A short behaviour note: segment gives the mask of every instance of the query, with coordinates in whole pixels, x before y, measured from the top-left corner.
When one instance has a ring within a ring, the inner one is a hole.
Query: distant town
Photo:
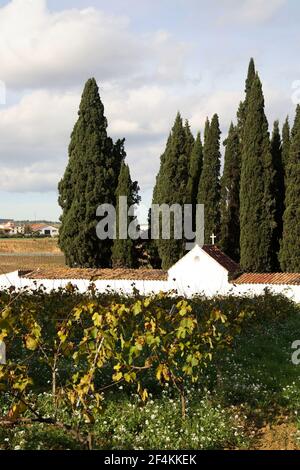
[[[0,237],[26,237],[35,237],[39,236],[46,237],[57,237],[59,233],[59,223],[46,221],[17,221],[10,219],[0,219]]]

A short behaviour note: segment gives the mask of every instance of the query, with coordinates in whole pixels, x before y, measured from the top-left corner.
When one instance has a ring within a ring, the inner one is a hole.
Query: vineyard
[[[263,445],[261,435],[268,430],[284,425],[288,433],[277,446],[297,448],[297,414],[300,409],[298,368],[291,363],[291,343],[300,326],[299,307],[282,297],[268,294],[253,298],[196,298],[188,301],[183,298],[172,298],[162,294],[145,298],[136,293],[134,297],[120,297],[108,293],[99,297],[92,287],[86,295],[80,294],[70,285],[67,289],[47,294],[43,291],[17,293],[12,290],[0,294],[0,338],[6,345],[6,364],[0,367],[0,401],[2,413],[0,424],[0,449],[219,449],[256,448]]]

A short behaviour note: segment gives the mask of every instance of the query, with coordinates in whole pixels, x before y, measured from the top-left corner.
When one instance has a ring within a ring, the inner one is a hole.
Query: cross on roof
[[[215,245],[215,239],[217,238],[214,234],[214,232],[210,237],[212,241],[212,245]]]

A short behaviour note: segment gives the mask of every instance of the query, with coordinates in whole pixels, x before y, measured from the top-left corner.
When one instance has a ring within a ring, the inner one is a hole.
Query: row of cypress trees
[[[102,240],[97,237],[96,230],[97,223],[96,210],[100,204],[112,204],[118,212],[119,208],[117,202],[120,196],[127,196],[129,205],[139,201],[138,192],[139,188],[136,182],[132,182],[129,167],[125,162],[126,154],[124,147],[124,140],[118,140],[114,143],[107,133],[107,122],[95,79],[89,79],[86,84],[82,96],[77,120],[72,133],[69,148],[69,160],[63,177],[59,184],[59,203],[62,209],[61,224],[59,239],[59,245],[65,255],[67,265],[93,268],[97,267],[126,266],[133,267],[135,263],[134,242],[129,239]]]
[[[300,272],[300,106],[297,107],[294,125],[291,133],[287,117],[280,136],[279,122],[275,120],[272,137],[269,133],[262,86],[252,58],[248,70],[245,89],[245,100],[239,104],[236,124],[231,123],[228,135],[225,141],[225,157],[223,173],[220,177],[221,160],[219,119],[216,113],[205,125],[203,147],[200,135],[194,140],[187,121],[184,125],[180,114],[177,115],[174,126],[169,136],[165,151],[161,157],[161,162],[153,194],[153,203],[205,204],[205,243],[211,243],[210,238],[213,232],[217,236],[218,244],[227,254],[240,263],[243,270],[258,272],[286,271]],[[156,240],[155,244],[164,269],[169,267],[182,256],[184,249],[183,241],[174,240]]]
[[[223,173],[221,178],[220,124],[217,113],[205,123],[203,143],[199,132],[194,140],[188,121],[183,122],[181,115],[177,115],[163,154],[153,193],[153,203],[160,204],[200,204],[205,204],[205,243],[211,243],[212,232],[217,236],[217,243],[227,254],[240,263],[244,270],[258,272],[278,270],[300,272],[300,105],[296,110],[295,122],[291,131],[287,117],[281,135],[278,120],[274,124],[273,132],[270,138],[261,81],[251,58],[246,81],[245,96],[238,109],[236,124],[231,124],[225,142],[225,157]],[[91,79],[86,83],[82,96],[77,120],[71,136],[68,165],[59,186],[59,203],[62,209],[59,243],[69,266],[96,267],[126,266],[135,267],[138,258],[136,244],[131,239],[101,240],[96,235],[96,209],[100,204],[109,203],[115,206],[118,214],[118,196],[127,196],[129,204],[139,202],[137,182],[132,182],[129,168],[125,161],[124,139],[115,142],[107,135],[107,122],[95,79]],[[166,269],[176,262],[185,252],[185,240],[159,240],[148,243],[147,250],[156,263]]]

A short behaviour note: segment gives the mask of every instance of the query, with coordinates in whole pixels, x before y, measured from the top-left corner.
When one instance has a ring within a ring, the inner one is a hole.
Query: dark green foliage
[[[286,188],[285,209],[283,223],[283,237],[280,254],[280,261],[282,270],[290,272],[300,272],[300,105],[298,105],[296,111],[296,115],[294,124],[291,135],[291,140],[288,164],[286,168]]]
[[[187,200],[186,198],[187,203],[195,205],[197,201],[198,188],[201,174],[203,165],[203,149],[200,132],[198,132],[196,139],[192,148],[189,165],[189,175],[187,189]]]
[[[96,210],[99,205],[105,203],[115,204],[115,193],[120,166],[123,155],[123,141],[118,141],[114,147],[112,140],[107,135],[107,121],[104,115],[104,108],[100,98],[97,84],[95,79],[89,79],[86,84],[82,96],[79,112],[79,116],[72,133],[69,148],[69,161],[63,178],[59,184],[59,203],[63,210],[61,219],[62,223],[59,238],[59,245],[65,255],[67,264],[71,266],[94,267],[110,267],[111,247],[111,240],[98,240],[96,233]]]
[[[216,113],[212,119],[211,123],[207,120],[205,128],[205,137],[203,153],[203,167],[200,180],[198,192],[198,204],[204,204],[205,216],[205,244],[211,244],[211,236],[213,232],[218,237],[220,234],[220,160],[221,157],[220,152],[220,132],[218,115]]]
[[[284,171],[284,176],[286,173],[286,168],[288,164],[289,159],[290,145],[290,131],[289,118],[287,117],[282,129],[282,159]]]
[[[114,143],[113,148],[113,156],[114,174],[114,178],[112,182],[114,188],[117,188],[118,185],[120,172],[122,164],[124,161],[126,157],[125,144],[125,138],[123,139],[119,139]]]
[[[282,146],[279,126],[279,122],[275,120],[271,143],[271,149],[274,172],[275,171],[272,192],[275,199],[276,208],[275,217],[276,227],[273,233],[273,269],[278,270],[280,269],[278,257],[280,246],[280,241],[282,237],[283,225],[284,200],[285,196],[284,173],[282,157]]]
[[[267,120],[264,111],[264,100],[261,83],[258,75],[255,76],[250,94],[243,138],[240,198],[240,216],[241,234],[240,238],[241,260],[241,265],[243,269],[257,272],[272,271],[274,258],[272,241],[275,227],[275,200],[272,193],[274,174]]]
[[[127,205],[129,207],[139,202],[140,198],[138,196],[138,187],[136,182],[132,182],[128,165],[123,162],[121,167],[116,194],[116,238],[114,241],[112,251],[112,261],[113,267],[126,267],[131,268],[136,265],[136,259],[134,251],[134,241],[130,238],[124,239],[120,239],[119,232],[120,210],[119,197],[123,196],[127,197]],[[127,215],[123,222],[128,226],[136,221],[136,217]],[[124,216],[120,215],[123,219]]]
[[[161,163],[159,173],[157,176],[156,183],[153,194],[153,204],[167,204],[170,206],[173,204],[180,204],[182,207],[186,200],[186,188],[188,181],[190,156],[186,153],[190,151],[191,145],[191,137],[188,125],[183,126],[182,118],[178,112],[173,128],[169,137],[165,151],[161,159]],[[162,268],[167,269],[175,263],[184,253],[184,240],[178,240],[174,238],[174,218],[171,212],[170,228],[171,226],[170,240],[164,240],[160,237],[156,242],[159,256],[162,261]]]
[[[161,269],[162,260],[159,256],[157,243],[156,240],[152,240],[151,235],[151,207],[148,212],[148,239],[143,243],[144,249],[148,258],[148,262],[152,269]]]
[[[238,126],[239,135],[241,144],[242,144],[244,128],[247,116],[249,102],[250,94],[253,82],[254,81],[256,72],[253,58],[251,58],[249,63],[247,76],[245,86],[245,99],[242,103],[241,101],[239,107],[237,114]]]
[[[236,127],[231,123],[228,136],[224,143],[226,148],[225,153],[224,171],[221,181],[221,238],[220,245],[223,251],[234,260],[238,262],[239,260],[240,228],[239,215],[240,203],[239,199],[240,195],[240,183],[241,161],[239,136],[237,127]]]
[[[195,233],[196,227],[196,210],[198,191],[199,184],[203,165],[203,148],[201,140],[200,132],[198,132],[197,136],[192,149],[190,158],[189,167],[189,175],[187,187],[186,192],[186,203],[192,205],[192,228]]]
[[[190,129],[190,126],[188,120],[185,121],[185,126],[184,126],[186,138],[185,149],[185,153],[188,158],[190,158],[192,153],[195,142],[194,136],[193,135]]]

